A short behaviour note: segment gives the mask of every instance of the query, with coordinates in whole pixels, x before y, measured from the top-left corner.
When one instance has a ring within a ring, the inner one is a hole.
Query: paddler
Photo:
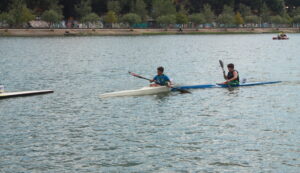
[[[228,70],[228,74],[226,76],[224,71],[224,74],[223,72],[224,78],[226,81],[221,84],[226,84],[231,86],[238,85],[239,85],[239,74],[237,70],[235,70],[234,66],[235,65],[231,63],[227,65]]]
[[[171,82],[168,76],[164,74],[164,68],[160,66],[160,67],[157,68],[157,75],[151,80],[149,81],[151,82],[155,82],[154,84],[150,84],[151,87],[162,86],[166,86],[171,87]]]

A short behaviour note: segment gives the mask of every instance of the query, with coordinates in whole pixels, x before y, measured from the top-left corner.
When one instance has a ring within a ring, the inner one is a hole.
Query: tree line
[[[9,27],[23,27],[28,21],[36,19],[38,17],[47,22],[51,26],[56,23],[73,18],[87,25],[101,21],[110,26],[114,23],[126,23],[132,26],[135,24],[144,23],[151,20],[167,28],[170,24],[179,24],[181,25],[191,23],[196,27],[202,24],[210,24],[214,23],[220,26],[228,27],[233,26],[242,26],[245,24],[255,25],[264,23],[281,24],[289,25],[294,24],[300,24],[300,0],[71,0],[73,1],[65,0],[0,0],[0,24],[5,24]]]

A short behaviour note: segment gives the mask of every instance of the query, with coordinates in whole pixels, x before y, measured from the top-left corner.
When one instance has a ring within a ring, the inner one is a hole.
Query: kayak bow
[[[236,86],[231,86],[224,84],[210,84],[198,85],[194,85],[180,86],[177,88],[184,89],[198,89],[215,88],[222,88],[237,87],[254,86],[259,85],[263,85],[272,84],[281,83],[281,81],[272,81],[268,82],[256,82],[240,84]],[[175,91],[173,88],[172,91]]]
[[[170,92],[171,90],[172,89],[165,86],[160,86],[158,87],[144,87],[140,89],[132,90],[126,90],[122,91],[114,92],[103,94],[100,95],[100,98],[116,97],[127,96],[135,96],[150,95],[164,93]]]

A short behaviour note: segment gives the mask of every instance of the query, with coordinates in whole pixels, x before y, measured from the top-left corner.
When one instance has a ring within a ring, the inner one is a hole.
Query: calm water
[[[177,36],[104,37],[38,38],[0,38],[0,83],[4,84],[7,91],[17,91],[47,89],[55,89],[55,94],[0,100],[0,172],[279,172],[300,172],[300,59],[299,55],[300,43],[300,34],[290,34],[290,41],[271,41],[272,34],[261,35],[223,35]],[[174,93],[163,95],[115,98],[102,100],[98,97],[100,93],[138,88],[148,85],[147,81],[134,78],[128,75],[128,70],[150,77],[154,75],[157,66],[164,66],[168,75],[178,84],[216,83],[222,81],[222,72],[217,62],[221,58],[225,63],[234,62],[242,78],[247,78],[247,81],[266,81],[283,80],[281,84],[231,89],[211,89],[193,90],[191,94]]]

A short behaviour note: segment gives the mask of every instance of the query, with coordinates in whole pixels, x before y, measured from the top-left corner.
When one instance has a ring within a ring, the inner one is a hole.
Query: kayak
[[[212,84],[196,85],[179,86],[176,88],[183,89],[197,89],[214,88],[222,88],[237,87],[254,86],[261,85],[274,84],[282,82],[280,81],[271,81],[267,82],[260,82],[244,83],[234,86],[230,86],[225,84]],[[175,87],[174,89],[173,87],[172,91],[176,91]]]
[[[135,96],[150,95],[164,93],[170,92],[171,90],[171,89],[165,86],[160,86],[158,87],[144,87],[140,89],[132,90],[127,90],[115,92],[108,93],[102,94],[101,93],[100,98],[116,97],[127,96]]]
[[[196,89],[215,88],[220,88],[239,87],[252,86],[263,85],[280,83],[282,81],[272,81],[268,82],[259,82],[245,83],[235,86],[229,86],[225,84],[212,84],[196,85],[176,86],[176,88],[173,88],[171,89],[165,86],[155,87],[144,87],[140,89],[132,90],[127,90],[115,92],[108,93],[102,94],[101,93],[100,98],[116,97],[127,96],[134,96],[151,95],[155,94],[166,93],[172,91],[178,91],[178,89],[188,90],[192,89]]]
[[[0,99],[15,97],[20,97],[27,96],[38,95],[43,94],[52,93],[55,91],[49,90],[41,90],[37,91],[30,91],[14,92],[6,92],[0,93]]]

